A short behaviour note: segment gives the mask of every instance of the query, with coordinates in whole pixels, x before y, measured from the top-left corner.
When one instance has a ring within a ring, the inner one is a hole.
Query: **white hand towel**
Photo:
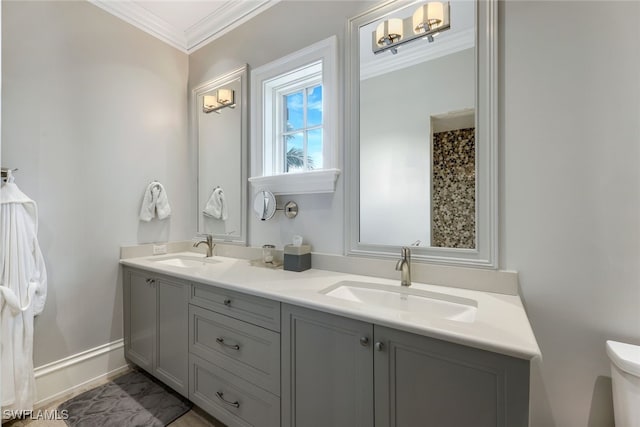
[[[157,191],[156,182],[151,182],[145,191],[139,216],[142,221],[148,222],[155,217],[155,209],[157,198]]]
[[[203,211],[204,215],[218,219],[227,220],[228,216],[226,199],[224,193],[222,189],[218,187],[212,193]]]
[[[168,197],[166,191],[163,186],[163,185],[158,182],[157,184],[159,189],[159,192],[156,204],[156,209],[158,217],[161,220],[168,218],[171,214],[171,209],[168,201]]]
[[[139,217],[143,221],[147,222],[156,217],[156,212],[159,219],[164,219],[170,216],[171,210],[166,192],[163,185],[156,181],[150,183],[145,191]]]

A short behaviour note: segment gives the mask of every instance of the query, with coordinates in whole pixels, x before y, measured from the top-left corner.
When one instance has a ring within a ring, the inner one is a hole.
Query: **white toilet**
[[[614,341],[607,341],[606,344],[607,353],[611,361],[611,368],[615,423],[616,427],[636,427],[640,426],[640,346],[633,345]]]

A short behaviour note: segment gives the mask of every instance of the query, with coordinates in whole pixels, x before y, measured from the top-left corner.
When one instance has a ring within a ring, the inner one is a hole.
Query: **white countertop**
[[[211,259],[219,262],[199,268],[188,268],[164,265],[154,260],[175,256],[203,257],[198,253],[187,252],[151,257],[121,259],[121,264],[168,275],[204,284],[208,284],[270,299],[318,310],[422,335],[436,338],[527,360],[542,356],[519,296],[508,295],[418,283],[413,283],[410,289],[420,290],[469,299],[478,303],[474,322],[463,322],[430,316],[426,313],[416,313],[375,307],[326,295],[319,292],[341,281],[350,281],[374,283],[400,287],[399,280],[395,280],[312,269],[302,272],[295,272],[251,266],[248,260],[216,256]]]

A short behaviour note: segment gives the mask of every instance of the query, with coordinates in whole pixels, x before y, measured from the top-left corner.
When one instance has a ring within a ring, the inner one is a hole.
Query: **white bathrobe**
[[[1,400],[2,410],[32,410],[35,397],[35,383],[33,367],[33,334],[34,316],[42,312],[45,303],[47,290],[47,276],[44,261],[37,240],[37,205],[19,190],[13,182],[2,184],[0,191],[0,308]]]

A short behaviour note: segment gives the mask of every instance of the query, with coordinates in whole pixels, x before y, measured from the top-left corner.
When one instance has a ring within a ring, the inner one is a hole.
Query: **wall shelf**
[[[290,173],[267,176],[252,177],[248,179],[252,185],[254,190],[258,190],[267,189],[275,195],[306,194],[327,193],[335,193],[336,183],[340,173],[340,169],[323,169],[303,172]]]

